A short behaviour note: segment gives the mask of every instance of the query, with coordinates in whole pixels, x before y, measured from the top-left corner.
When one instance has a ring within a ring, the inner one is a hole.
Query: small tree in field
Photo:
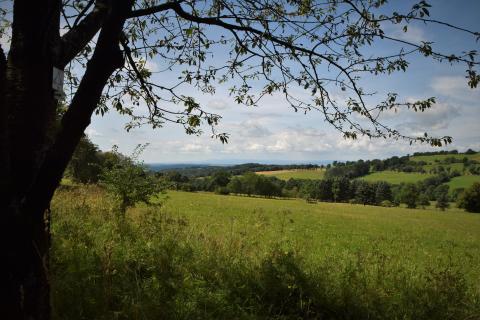
[[[424,193],[423,193],[419,195],[417,204],[423,209],[430,205],[429,199],[427,195]]]
[[[400,202],[404,203],[406,204],[408,208],[416,208],[418,200],[418,191],[416,187],[413,183],[405,183],[401,188],[399,198]]]
[[[151,203],[150,199],[162,190],[161,186],[158,181],[154,176],[147,173],[145,167],[137,159],[147,145],[138,145],[130,157],[126,157],[118,153],[117,147],[114,147],[114,153],[118,155],[118,162],[110,169],[104,171],[101,177],[101,183],[106,189],[110,193],[120,200],[120,211],[123,216],[128,208],[139,202]]]
[[[466,211],[471,212],[475,212],[480,213],[480,182],[479,184],[478,182],[473,184],[470,188],[466,189],[464,193],[462,195],[459,200],[459,207],[464,208]]]
[[[449,200],[448,196],[449,186],[445,185],[440,185],[440,186],[436,188],[435,192],[436,196],[436,207],[443,211],[449,207]]]

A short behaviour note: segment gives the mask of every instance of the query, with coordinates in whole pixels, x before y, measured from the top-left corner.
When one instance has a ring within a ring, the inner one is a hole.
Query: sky
[[[193,91],[188,93],[194,97],[209,111],[217,113],[223,116],[217,131],[230,133],[229,144],[222,144],[219,140],[210,138],[209,129],[205,127],[205,134],[198,136],[186,135],[182,127],[170,124],[155,130],[146,127],[125,131],[124,126],[128,119],[111,111],[102,117],[94,116],[86,132],[90,139],[103,150],[108,150],[117,144],[121,152],[129,155],[137,144],[149,144],[141,157],[147,163],[217,163],[231,164],[256,161],[266,163],[304,163],[325,160],[348,160],[384,158],[396,155],[410,154],[417,151],[434,151],[439,149],[423,144],[410,145],[402,141],[361,138],[357,140],[346,140],[326,122],[319,112],[310,112],[306,114],[294,112],[280,95],[265,97],[256,108],[236,104],[228,93],[228,86],[219,85],[214,95],[206,95]],[[370,77],[362,80],[362,85],[379,93],[398,92],[406,101],[435,96],[437,101],[433,108],[423,113],[417,113],[405,111],[384,114],[381,119],[404,132],[418,134],[426,133],[439,136],[448,135],[453,137],[453,143],[444,149],[456,149],[463,151],[469,148],[480,150],[480,88],[469,90],[465,76],[465,67],[436,63],[422,57],[415,57],[406,73],[397,73],[392,76]],[[480,42],[475,42],[473,37],[441,27],[434,28],[421,24],[409,25],[409,32],[405,34],[397,27],[388,27],[388,33],[412,42],[432,41],[435,48],[458,52],[464,49],[480,51]],[[430,0],[433,6],[430,10],[431,17],[480,32],[480,0]],[[389,5],[391,9],[400,11],[411,6],[412,1],[392,0]],[[153,72],[162,62],[153,59],[147,63]],[[374,48],[384,53],[392,52],[387,45],[379,45]],[[222,52],[212,52],[220,57]]]

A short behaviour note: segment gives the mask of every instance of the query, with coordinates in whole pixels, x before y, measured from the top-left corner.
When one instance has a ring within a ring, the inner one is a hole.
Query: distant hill
[[[217,172],[225,171],[232,175],[239,175],[249,172],[253,172],[264,175],[276,177],[282,180],[296,179],[315,180],[345,176],[351,179],[359,178],[369,182],[384,181],[395,185],[410,182],[415,183],[442,173],[452,176],[451,180],[448,184],[451,190],[459,188],[467,188],[475,182],[480,182],[480,153],[470,150],[464,153],[453,150],[447,151],[416,153],[412,155],[396,156],[385,159],[362,160],[341,162],[335,161],[326,165],[312,164],[275,164],[247,163],[234,165],[184,164],[148,164],[149,169],[163,175],[173,171],[190,178],[211,176]]]
[[[153,171],[173,170],[178,169],[182,170],[182,169],[203,168],[209,167],[209,165],[205,164],[190,164],[174,163],[170,164],[154,163],[149,163],[151,164],[146,164],[149,169]]]
[[[404,165],[401,170],[389,170],[372,172],[361,178],[367,181],[385,181],[394,184],[398,184],[404,182],[418,182],[437,174],[445,173],[451,175],[459,175],[454,177],[447,183],[452,191],[459,188],[467,188],[476,182],[480,182],[480,153],[470,150],[465,153],[460,153],[455,150],[451,151],[442,151],[436,152],[416,153],[412,156],[408,156],[408,162],[404,157],[400,158],[405,160]]]
[[[183,164],[151,164],[147,166],[152,170],[161,173],[166,173],[175,171],[187,177],[200,177],[209,176],[219,171],[226,171],[234,175],[239,175],[248,172],[270,171],[289,170],[293,170],[298,169],[302,170],[309,169],[316,169],[321,167],[315,164],[292,164],[286,165],[272,164],[244,163],[246,164],[219,166],[221,165],[205,165]]]

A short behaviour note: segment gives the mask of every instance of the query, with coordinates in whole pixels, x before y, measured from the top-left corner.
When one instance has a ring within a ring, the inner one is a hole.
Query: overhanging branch
[[[109,5],[103,0],[97,0],[94,9],[89,14],[70,30],[66,34],[61,37],[62,51],[56,65],[62,68],[68,64],[92,39],[100,29],[109,11]]]
[[[159,5],[147,8],[142,9],[134,10],[129,14],[128,18],[140,17],[153,14],[171,9],[183,2],[185,0],[181,0],[179,1],[171,2],[167,2]]]

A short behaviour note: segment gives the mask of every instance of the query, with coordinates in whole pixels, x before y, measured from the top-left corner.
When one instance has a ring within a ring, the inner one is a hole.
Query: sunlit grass
[[[53,315],[55,319],[350,319],[466,319],[478,316],[480,293],[480,215],[470,214],[454,209],[443,212],[436,210],[417,210],[328,203],[309,204],[301,200],[264,199],[203,193],[168,192],[159,208],[139,204],[128,210],[125,218],[119,217],[118,204],[96,186],[65,187],[56,194],[52,207],[52,259],[51,264]]]
[[[360,178],[369,182],[381,181],[385,181],[392,184],[409,183],[416,183],[434,175],[430,174],[424,174],[415,172],[411,173],[392,171],[382,171],[378,172],[375,172]]]
[[[289,180],[290,178],[297,179],[321,179],[324,177],[325,169],[294,169],[292,170],[288,170],[266,171],[260,171],[255,173],[270,176],[274,176],[280,179],[285,180]]]

